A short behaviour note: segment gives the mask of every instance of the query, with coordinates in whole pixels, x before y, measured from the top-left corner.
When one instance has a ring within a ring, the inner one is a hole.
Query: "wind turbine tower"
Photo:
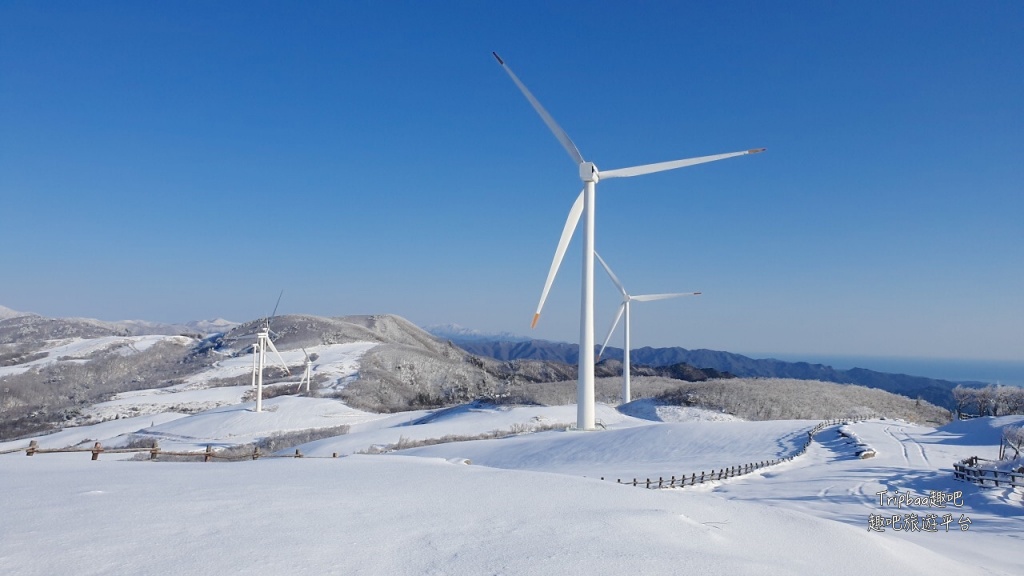
[[[630,306],[631,302],[653,301],[686,296],[699,296],[702,292],[656,294],[644,295],[630,295],[605,261],[596,251],[595,256],[601,264],[621,294],[623,299],[616,316],[597,356],[599,361],[620,319],[624,318],[623,372],[622,395],[622,405],[631,401],[630,376],[630,351],[631,347],[630,338]]]
[[[304,383],[305,385],[305,391],[310,393],[311,374],[312,360],[306,350],[302,348],[305,358],[305,367],[304,374],[299,384],[297,392],[301,391]]]
[[[577,397],[577,428],[583,430],[595,430],[594,381],[594,322],[593,313],[594,291],[594,232],[595,188],[599,180],[620,177],[631,177],[684,167],[733,157],[762,152],[764,148],[672,161],[604,171],[599,171],[593,162],[586,161],[572,141],[539,102],[499,56],[492,52],[496,59],[569,155],[576,166],[584,187],[571,209],[556,250],[531,327],[535,327],[546,298],[570,240],[581,217],[584,216],[584,227],[579,354]]]
[[[260,330],[254,335],[250,334],[236,337],[224,338],[228,340],[238,340],[251,338],[255,336],[256,340],[253,346],[253,362],[251,386],[256,389],[256,412],[262,412],[263,373],[266,363],[266,353],[268,349],[274,353],[284,370],[290,375],[290,371],[274,344],[271,338],[272,331],[270,327],[271,322],[275,316],[283,293],[282,289],[271,316],[264,318]]]
[[[266,352],[268,348],[273,351],[284,370],[290,375],[290,371],[280,354],[274,345],[270,337],[269,320],[257,334],[257,339],[254,345],[254,354],[253,359],[254,363],[253,374],[253,384],[256,388],[256,412],[262,412],[263,373],[266,361]]]

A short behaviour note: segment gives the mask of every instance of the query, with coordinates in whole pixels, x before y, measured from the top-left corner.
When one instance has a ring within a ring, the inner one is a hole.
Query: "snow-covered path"
[[[905,518],[912,513],[923,519],[927,514],[936,514],[940,520],[937,532],[896,530],[887,526],[884,533],[872,531],[870,536],[886,540],[908,541],[965,559],[977,557],[979,549],[994,550],[985,560],[985,565],[1009,576],[1024,573],[1024,494],[1006,489],[981,488],[972,484],[953,480],[953,463],[969,456],[994,458],[1000,427],[1024,419],[1019,416],[951,423],[939,429],[892,421],[869,421],[846,426],[862,441],[876,450],[876,457],[862,460],[855,455],[855,448],[832,428],[822,432],[804,456],[765,473],[757,473],[718,484],[711,493],[728,499],[754,501],[840,521],[868,532],[870,515]],[[961,506],[932,507],[921,505],[896,507],[885,498],[898,493],[927,498],[933,491],[948,494],[962,491]],[[954,517],[947,532],[940,519],[948,513]],[[970,520],[967,531],[961,530],[960,515]],[[1002,554],[999,550],[1019,552]]]

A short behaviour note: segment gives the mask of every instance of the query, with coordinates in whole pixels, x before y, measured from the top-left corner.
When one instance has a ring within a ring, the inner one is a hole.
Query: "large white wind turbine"
[[[531,327],[535,326],[568,244],[582,215],[587,215],[584,219],[584,229],[578,383],[577,392],[577,429],[593,430],[595,426],[594,389],[593,275],[595,185],[601,179],[637,176],[760,152],[764,148],[617,169],[599,172],[594,163],[586,161],[568,136],[505,63],[496,53],[492,53],[577,166],[584,187],[571,209],[556,250]]]
[[[623,373],[622,394],[622,404],[631,402],[630,377],[630,302],[641,302],[668,299],[686,296],[699,296],[701,292],[655,294],[645,295],[630,295],[602,257],[595,251],[595,255],[621,294],[623,299],[613,322],[597,356],[599,360],[620,320],[624,317]]]

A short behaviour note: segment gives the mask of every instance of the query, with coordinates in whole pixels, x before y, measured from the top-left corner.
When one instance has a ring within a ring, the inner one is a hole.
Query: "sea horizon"
[[[880,372],[912,375],[958,382],[980,382],[1024,387],[1024,361],[1005,360],[898,357],[853,355],[801,354],[784,353],[786,354],[744,354],[753,358],[772,358],[789,362],[803,362],[826,365],[842,370],[861,368]]]

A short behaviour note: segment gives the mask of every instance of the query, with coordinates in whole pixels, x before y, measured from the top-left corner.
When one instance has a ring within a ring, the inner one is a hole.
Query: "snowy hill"
[[[860,575],[866,573],[1008,575],[1024,572],[1024,550],[1016,544],[1022,521],[1020,493],[952,481],[950,464],[969,455],[994,456],[993,431],[1024,417],[988,418],[931,428],[886,419],[848,424],[843,428],[878,450],[875,459],[860,460],[834,427],[824,430],[803,456],[752,474],[682,489],[654,491],[615,484],[613,477],[678,474],[792,455],[814,421],[747,422],[710,420],[695,412],[691,421],[673,423],[630,417],[604,405],[597,411],[608,430],[588,433],[553,430],[501,439],[445,443],[380,455],[358,455],[360,450],[405,439],[429,438],[572,420],[574,407],[491,407],[484,405],[387,415],[362,413],[331,401],[308,398],[274,398],[260,415],[239,405],[193,415],[110,421],[85,428],[56,442],[44,436],[39,444],[101,439],[110,447],[136,426],[133,436],[157,437],[165,448],[249,440],[272,431],[299,430],[327,423],[348,426],[348,433],[299,446],[306,458],[264,459],[231,463],[161,463],[124,461],[109,453],[93,463],[86,454],[0,454],[0,506],[6,521],[0,524],[0,553],[7,571],[28,575],[60,573],[67,565],[93,564],[106,574],[211,574],[233,571],[258,574],[378,573],[383,574],[466,573],[548,574],[625,573],[666,574],[695,571],[746,574]],[[935,531],[869,530],[871,516],[951,514]],[[878,503],[881,491],[927,496],[933,490],[957,499],[943,509]],[[119,550],[146,548],[147,554],[119,554]],[[212,537],[223,553],[207,554]]]
[[[738,379],[689,383],[662,378],[636,378],[634,390],[649,397],[616,407],[617,377],[598,380],[597,432],[575,432],[574,383],[529,380],[552,366],[477,358],[394,316],[321,317],[293,315],[273,319],[281,358],[290,371],[267,368],[263,412],[253,410],[251,337],[262,322],[247,322],[206,337],[123,333],[102,323],[19,317],[0,321],[0,333],[21,335],[0,349],[1,425],[16,426],[57,405],[64,428],[52,434],[0,441],[0,552],[4,573],[38,575],[75,571],[100,574],[248,574],[613,573],[859,574],[880,572],[1014,575],[1024,573],[1022,492],[1006,487],[986,489],[952,480],[952,463],[971,456],[995,458],[1001,427],[1024,422],[1024,416],[983,418],[935,427],[891,418],[895,413],[924,422],[941,416],[934,407],[880,391],[818,382]],[[700,474],[740,464],[790,459],[743,476],[672,490],[647,490],[615,481]],[[918,505],[896,509],[878,495],[898,493],[924,497],[937,492],[957,499],[942,509]],[[161,458],[151,463],[149,453],[49,453],[24,456],[31,441],[38,449],[160,447]],[[887,417],[826,428],[802,451],[818,415],[875,414]],[[895,529],[892,518],[912,515],[920,523],[934,513],[936,530]],[[313,393],[299,392],[298,381],[307,353],[312,360]],[[208,449],[237,461],[204,463],[200,457],[166,456],[166,452],[202,453]],[[874,459],[856,456],[865,445],[874,450]]]
[[[205,337],[187,329],[181,336],[177,327],[144,323],[109,323],[87,319],[55,319],[32,315],[0,320],[0,383],[5,391],[0,400],[0,438],[9,438],[65,424],[85,424],[108,418],[154,414],[169,410],[191,413],[251,399],[253,337],[263,324],[262,319],[239,324]],[[264,375],[267,397],[284,393],[295,394],[309,353],[314,393],[343,400],[355,408],[380,412],[452,405],[479,397],[496,396],[509,380],[532,382],[570,377],[542,362],[507,363],[481,359],[433,336],[398,316],[370,315],[330,318],[302,315],[286,315],[273,318],[276,346],[289,372],[278,366],[274,355]],[[138,335],[161,327],[170,328],[164,335]],[[234,324],[218,321],[218,329]]]
[[[11,309],[4,306],[0,305],[0,320],[4,320],[10,318],[26,315],[26,313],[19,312]]]

